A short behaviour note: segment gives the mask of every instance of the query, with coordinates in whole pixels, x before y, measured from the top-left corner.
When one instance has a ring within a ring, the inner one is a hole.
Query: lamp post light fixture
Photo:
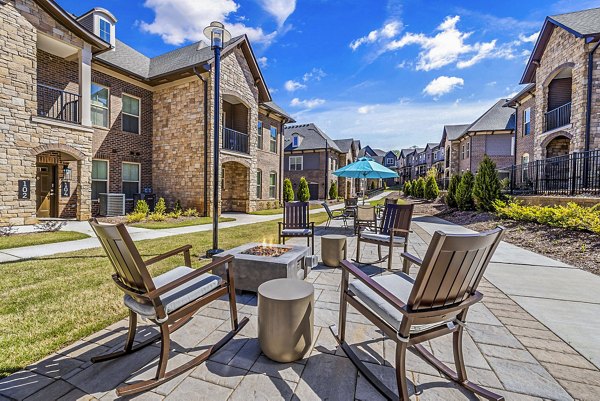
[[[213,131],[214,135],[214,146],[213,151],[214,155],[213,180],[213,247],[206,252],[206,257],[210,258],[214,255],[224,251],[218,247],[218,230],[219,210],[218,206],[219,200],[219,154],[220,148],[219,144],[220,126],[220,65],[221,51],[225,43],[231,39],[231,34],[225,29],[223,24],[217,21],[213,21],[209,26],[204,29],[203,33],[211,41],[211,48],[214,52],[214,127]]]

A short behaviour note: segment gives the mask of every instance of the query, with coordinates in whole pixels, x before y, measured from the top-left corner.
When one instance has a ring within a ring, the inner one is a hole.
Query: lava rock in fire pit
[[[274,257],[278,257],[283,254],[284,254],[292,249],[288,247],[277,247],[270,245],[258,245],[240,253],[258,256]]]

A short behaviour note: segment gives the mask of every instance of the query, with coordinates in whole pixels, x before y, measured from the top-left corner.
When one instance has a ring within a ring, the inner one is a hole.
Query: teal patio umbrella
[[[372,158],[362,157],[355,162],[347,165],[333,172],[333,174],[339,177],[352,178],[358,178],[363,180],[370,179],[381,179],[394,178],[399,177],[397,173],[376,162]],[[363,196],[363,205],[364,203],[364,194]]]

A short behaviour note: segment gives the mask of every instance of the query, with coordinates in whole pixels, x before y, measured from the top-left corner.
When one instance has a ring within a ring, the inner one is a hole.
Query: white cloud
[[[269,92],[272,94],[277,93],[279,90],[277,88],[269,87]]]
[[[397,35],[401,31],[402,27],[402,23],[398,20],[393,20],[386,23],[379,29],[371,31],[370,33],[353,41],[349,44],[350,48],[354,51],[364,44],[373,43],[379,40],[391,39]]]
[[[261,68],[262,67],[266,67],[268,64],[268,58],[266,56],[262,56],[257,59],[257,61]]]
[[[289,80],[284,83],[284,87],[287,91],[292,92],[293,92],[296,90],[306,88],[306,85],[303,84],[299,82],[293,80]]]
[[[305,83],[311,80],[319,81],[327,75],[322,69],[318,68],[313,68],[312,70],[304,74],[302,79]]]
[[[295,107],[302,107],[306,109],[312,109],[325,103],[324,99],[317,98],[301,100],[298,98],[293,98],[291,102],[290,101],[290,106]]]
[[[539,31],[532,34],[527,36],[528,35],[521,34],[519,35],[519,39],[521,42],[528,43],[534,43],[536,42],[540,32]]]
[[[260,4],[265,11],[275,17],[277,21],[279,27],[282,27],[285,22],[289,16],[295,11],[296,4],[296,0],[260,0]]]
[[[253,27],[245,25],[246,17],[235,15],[240,5],[233,0],[146,0],[144,6],[154,11],[155,15],[153,22],[140,21],[139,25],[141,30],[149,33],[159,35],[166,44],[180,45],[188,41],[195,41],[206,40],[202,30],[213,21],[222,21],[233,36],[246,34],[252,42],[269,45],[280,32],[276,30],[269,32],[264,31],[262,27]],[[276,17],[278,23],[294,11],[295,1],[290,2],[294,7],[285,11],[277,10],[276,3],[287,3],[286,1],[270,0],[264,0],[265,10]],[[283,18],[286,12],[290,13]]]
[[[455,89],[464,85],[464,81],[462,78],[456,77],[441,76],[434,79],[424,88],[423,92],[433,97],[436,99],[445,94],[449,93]]]
[[[460,20],[460,16],[448,17],[435,29],[439,32],[433,36],[408,32],[399,39],[391,41],[382,51],[390,51],[397,50],[409,45],[418,45],[421,49],[418,58],[416,69],[419,70],[428,71],[441,68],[449,64],[456,63],[459,68],[465,68],[471,66],[484,59],[491,56],[493,51],[496,46],[496,39],[489,42],[477,42],[473,44],[468,44],[467,41],[473,32],[461,32],[456,26]]]
[[[359,106],[357,110],[359,114],[368,114],[375,110],[376,106],[377,105],[366,105],[362,106]]]

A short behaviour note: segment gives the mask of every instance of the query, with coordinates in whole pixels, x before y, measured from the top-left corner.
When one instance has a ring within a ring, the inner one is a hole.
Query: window
[[[466,158],[470,158],[470,143],[467,143],[466,146]]]
[[[523,115],[523,135],[529,135],[530,133],[530,122],[531,114],[530,116],[531,111],[530,108],[528,108],[524,110]]]
[[[100,38],[109,43],[111,42],[111,24],[106,20],[102,18],[99,18],[99,34]]]
[[[529,179],[528,168],[529,161],[529,157],[530,157],[528,153],[524,153],[522,156],[521,160],[522,176],[522,181],[526,183]]]
[[[100,85],[92,83],[91,88],[91,119],[93,125],[108,128],[109,116],[109,89]]]
[[[277,153],[277,128],[275,127],[271,127],[270,130],[270,151],[274,153]]]
[[[92,190],[91,199],[96,201],[99,197],[99,193],[108,193],[108,160],[92,160]]]
[[[277,186],[277,173],[273,172],[270,173],[269,182],[269,197],[272,198],[276,198]]]
[[[122,192],[126,195],[126,199],[133,199],[133,194],[140,193],[140,163],[132,163],[122,162]]]
[[[257,178],[256,197],[259,199],[263,198],[262,197],[262,170],[258,169],[257,171],[256,180]]]
[[[462,145],[461,150],[461,159],[465,159],[465,145]]]
[[[386,163],[386,164],[391,165],[395,164],[394,163],[394,159],[390,157],[391,158],[387,158]]]
[[[303,156],[289,156],[289,171],[302,171],[303,169]]]
[[[263,125],[262,121],[258,121],[258,137],[257,148],[259,149],[263,149]]]
[[[299,145],[299,138],[297,134],[294,134],[292,138],[292,146],[293,148],[297,148]]]
[[[132,96],[123,94],[122,99],[122,130],[128,132],[139,134],[140,132],[140,99]]]

